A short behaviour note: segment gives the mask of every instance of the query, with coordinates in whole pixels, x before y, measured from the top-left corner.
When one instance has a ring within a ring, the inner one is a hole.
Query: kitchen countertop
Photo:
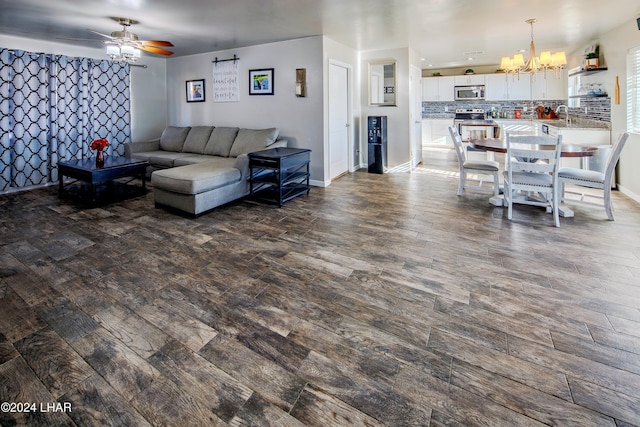
[[[610,130],[611,126],[610,122],[605,122],[593,120],[583,119],[572,117],[568,124],[564,118],[558,119],[533,119],[529,118],[517,119],[494,119],[500,123],[505,123],[514,124],[520,122],[528,122],[536,124],[540,123],[549,125],[561,129],[592,130]]]
[[[564,129],[593,129],[610,130],[610,123],[598,121],[572,118],[568,123],[565,119],[534,120],[537,122]]]
[[[490,126],[499,127],[500,125],[493,120],[489,119],[487,120],[465,120],[461,122],[461,125],[466,126],[482,126],[486,127]]]
[[[558,119],[548,119],[544,120],[540,119],[534,119],[530,117],[525,117],[521,119],[510,119],[500,118],[492,119],[496,122],[501,123],[510,123],[510,124],[530,122],[531,123],[543,123],[561,129],[592,130],[611,130],[611,123],[607,122],[572,117],[569,123],[566,122],[564,118]],[[449,119],[453,121],[454,117],[449,115],[449,117],[440,115],[436,118],[434,114],[427,117],[423,117],[423,120],[435,119],[436,120]]]

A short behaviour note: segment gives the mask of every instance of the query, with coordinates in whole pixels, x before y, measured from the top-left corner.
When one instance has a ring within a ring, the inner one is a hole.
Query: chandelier
[[[518,74],[521,72],[529,72],[533,75],[537,72],[544,70],[546,79],[546,71],[549,69],[556,71],[556,78],[559,78],[559,72],[567,63],[565,51],[554,52],[546,51],[541,52],[540,57],[536,56],[536,51],[534,39],[533,25],[537,20],[533,18],[525,21],[530,24],[531,28],[530,56],[527,62],[524,61],[524,57],[521,53],[515,54],[513,58],[507,57],[502,57],[500,68],[507,73]]]

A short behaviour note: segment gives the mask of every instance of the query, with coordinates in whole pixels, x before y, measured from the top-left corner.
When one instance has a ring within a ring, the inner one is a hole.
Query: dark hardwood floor
[[[640,205],[615,192],[616,222],[608,221],[603,208],[575,206],[575,218],[561,218],[561,228],[554,228],[552,216],[535,207],[516,206],[513,221],[506,220],[506,210],[488,204],[489,192],[469,191],[457,198],[457,168],[453,152],[425,151],[425,163],[413,173],[374,174],[355,172],[279,208],[245,200],[228,205],[193,220],[154,207],[152,194],[90,210],[58,198],[55,187],[0,196],[0,397],[2,426],[20,425],[197,426],[476,426],[640,426]]]

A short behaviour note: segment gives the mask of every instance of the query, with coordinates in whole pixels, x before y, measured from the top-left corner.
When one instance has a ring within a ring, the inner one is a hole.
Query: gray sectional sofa
[[[150,141],[125,143],[125,154],[134,158],[147,160],[150,164],[149,171],[156,206],[165,206],[197,216],[221,205],[245,196],[249,193],[249,169],[247,153],[272,148],[287,146],[287,140],[278,138],[279,134],[277,128],[261,129],[257,130],[232,127],[199,126],[191,127],[180,127],[170,126],[165,129],[160,137]]]

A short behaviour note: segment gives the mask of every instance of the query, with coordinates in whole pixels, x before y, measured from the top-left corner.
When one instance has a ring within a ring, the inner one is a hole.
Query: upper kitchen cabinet
[[[490,74],[485,76],[486,80],[485,95],[485,99],[488,101],[497,101],[508,100],[508,91],[507,80],[509,76],[507,76],[504,74]]]
[[[454,85],[459,86],[468,86],[485,85],[485,74],[466,74],[464,75],[460,75],[454,76]]]
[[[531,99],[531,75],[527,73],[521,73],[516,75],[494,74],[486,74],[486,83],[485,100],[490,101],[517,100],[527,100]]]
[[[508,81],[508,91],[510,100],[531,100],[531,75],[527,73],[521,73],[514,76],[509,76]]]
[[[424,77],[422,86],[423,94],[422,101],[435,101],[446,102],[454,100],[454,76],[440,76],[438,77]]]
[[[532,81],[532,100],[566,100],[568,95],[568,78],[566,70],[560,70],[558,74],[554,71],[541,72],[534,75]]]

